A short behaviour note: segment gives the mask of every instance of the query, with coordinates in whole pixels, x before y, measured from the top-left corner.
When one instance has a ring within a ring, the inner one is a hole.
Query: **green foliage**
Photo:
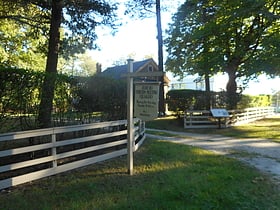
[[[0,1],[0,19],[11,20],[16,24],[17,24],[19,29],[28,34],[30,27],[32,36],[28,36],[26,37],[36,39],[35,35],[41,33],[45,35],[49,47],[45,47],[47,58],[45,71],[49,73],[45,75],[46,80],[44,82],[42,86],[40,95],[41,95],[38,119],[41,127],[49,127],[51,124],[51,118],[52,104],[54,96],[55,84],[54,76],[49,76],[52,74],[57,74],[58,54],[66,58],[76,53],[81,53],[88,49],[96,48],[95,41],[97,37],[95,32],[95,28],[100,25],[108,25],[112,26],[115,19],[116,4],[104,1],[93,1],[89,0],[81,1],[64,0],[52,1],[14,0],[16,1]],[[29,50],[29,48],[22,44],[24,50]],[[12,40],[7,39],[8,42]]]
[[[0,35],[1,33],[0,42],[0,63],[1,65],[17,67],[17,68],[34,69],[38,70],[43,71],[45,67],[45,62],[46,56],[42,50],[46,45],[46,38],[39,34],[36,38],[30,35],[32,28],[29,26],[23,27],[17,24],[12,20],[0,20]]]
[[[95,28],[100,25],[107,25],[114,26],[113,22],[116,20],[114,12],[117,9],[116,4],[112,4],[111,2],[101,1],[94,1],[89,0],[83,1],[77,1],[67,0],[65,1],[59,1],[63,6],[64,10],[61,28],[60,53],[67,57],[75,54],[84,52],[87,49],[92,49],[96,47],[95,41],[97,37],[95,33]],[[10,1],[0,0],[0,20],[7,22],[9,21],[16,25],[16,28],[25,29],[20,32],[25,32],[26,40],[31,41],[36,41],[38,37],[44,37],[45,41],[41,49],[47,54],[47,46],[49,37],[50,23],[52,9],[52,1],[44,1],[22,0]]]
[[[208,99],[205,91],[191,90],[186,89],[184,90],[172,90],[167,93],[167,102],[169,110],[175,112],[178,117],[183,114],[185,110],[207,110]],[[260,95],[256,96],[246,95],[241,95],[240,98],[241,98],[237,105],[237,109],[241,109],[253,107],[264,107],[271,106],[272,98],[270,95]],[[211,107],[226,107],[226,92],[211,92]]]
[[[259,95],[255,96],[247,95],[242,95],[237,107],[239,109],[249,108],[254,107],[264,107],[271,106],[272,98],[270,95]]]
[[[89,112],[100,111],[104,113],[105,119],[113,120],[118,119],[124,119],[126,116],[126,93],[127,95],[126,86],[126,82],[123,80],[117,80],[112,78],[95,75],[97,76],[90,77],[84,81],[80,83],[80,88],[79,95],[80,99],[78,104],[76,105],[76,109],[83,112]]]
[[[174,112],[179,116],[183,114],[185,110],[207,110],[207,104],[209,104],[205,91],[194,90],[190,90],[184,89],[186,90],[172,90],[167,93],[167,100],[168,108],[169,110]],[[226,95],[222,92],[218,93],[214,92],[211,92],[211,102],[212,107],[224,107],[225,105],[224,95]]]
[[[97,69],[96,67],[97,63],[97,61],[93,60],[93,59],[89,52],[87,50],[87,52],[83,54],[79,54],[72,56],[67,59],[60,57],[58,61],[58,72],[76,77],[85,77],[92,76],[96,73]]]
[[[15,113],[19,114],[36,113],[36,108],[38,104],[38,97],[42,80],[43,73],[31,71],[29,70],[12,68],[8,68],[0,67],[0,100],[1,108],[0,113]]]
[[[183,76],[184,73],[191,74],[197,73],[201,75],[212,74],[219,72],[226,72],[229,76],[229,80],[227,86],[227,100],[230,108],[235,108],[238,100],[236,79],[242,77],[248,78],[264,73],[278,75],[280,70],[279,53],[280,34],[279,9],[279,1],[269,0],[259,0],[255,1],[241,0],[234,0],[230,1],[224,0],[215,1],[193,0],[185,2],[174,16],[173,21],[168,31],[169,36],[165,41],[169,55],[166,62],[166,69],[172,72],[176,75]]]
[[[36,127],[35,117],[38,113],[38,111],[40,100],[40,92],[45,74],[42,72],[38,72],[30,70],[4,67],[0,67],[0,123],[2,126],[6,123],[12,122],[13,120],[20,119],[19,123],[22,129],[30,129]],[[57,75],[56,79],[54,103],[54,112],[58,112],[63,113],[72,109],[72,102],[76,95],[76,84],[74,79],[64,75]]]

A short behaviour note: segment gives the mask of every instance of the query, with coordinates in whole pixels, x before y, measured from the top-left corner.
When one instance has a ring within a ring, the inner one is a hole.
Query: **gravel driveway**
[[[149,134],[147,136],[160,139],[174,142],[184,144],[195,146],[220,154],[235,158],[255,167],[261,171],[265,173],[270,175],[275,182],[280,186],[280,144],[265,139],[261,139],[253,138],[236,139],[232,137],[227,137],[219,135],[198,134],[194,133],[176,132],[164,130],[150,129],[145,130],[159,131],[176,135],[176,137],[170,137],[160,136]]]

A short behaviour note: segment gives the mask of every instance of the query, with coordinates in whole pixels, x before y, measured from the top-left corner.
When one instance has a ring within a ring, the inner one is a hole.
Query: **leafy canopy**
[[[91,0],[66,0],[57,2],[62,2],[63,11],[63,15],[60,32],[61,33],[60,42],[60,55],[67,57],[77,53],[82,53],[87,49],[94,49],[97,47],[95,43],[97,36],[95,32],[96,27],[102,25],[109,25],[113,27],[118,26],[115,22],[117,18],[114,11],[117,9],[117,3],[113,4],[105,1]],[[48,40],[50,37],[50,26],[52,5],[52,1],[32,0],[14,0],[8,1],[0,0],[0,20],[5,22],[10,21],[14,22],[19,28],[23,29],[28,27],[29,31],[26,35],[34,40],[43,35]],[[44,42],[44,51],[47,55],[47,41]]]
[[[279,49],[280,45],[280,2],[276,0],[233,0],[229,1],[225,0],[210,1],[206,0],[187,0],[184,4],[179,7],[178,11],[173,17],[173,22],[170,26],[168,32],[169,36],[165,41],[168,53],[168,58],[166,63],[167,69],[177,75],[183,76],[184,73],[193,74],[198,73],[203,76],[206,73],[214,74],[221,71],[233,75],[233,79],[244,76],[247,77],[264,73],[276,75],[280,73],[280,53]]]

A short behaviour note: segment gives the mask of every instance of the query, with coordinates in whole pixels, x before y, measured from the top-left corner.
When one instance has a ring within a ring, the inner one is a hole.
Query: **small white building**
[[[169,90],[187,89],[198,90],[205,90],[205,82],[204,78],[200,77],[197,75],[186,75],[183,80],[179,80],[175,78],[171,79],[171,81],[169,85]],[[214,77],[210,78],[210,89],[213,90],[214,88]]]

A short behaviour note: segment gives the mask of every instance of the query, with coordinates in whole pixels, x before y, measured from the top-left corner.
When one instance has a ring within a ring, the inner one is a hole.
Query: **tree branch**
[[[36,21],[38,20],[35,18],[30,18],[19,15],[2,15],[1,17],[0,15],[0,19],[9,19],[19,22],[19,23],[28,25],[33,27],[35,26],[39,28],[43,28],[39,26],[42,24],[49,24],[49,22],[47,21],[42,22],[41,20]],[[45,16],[44,19],[46,19],[49,17]],[[33,22],[34,24],[31,23]]]

